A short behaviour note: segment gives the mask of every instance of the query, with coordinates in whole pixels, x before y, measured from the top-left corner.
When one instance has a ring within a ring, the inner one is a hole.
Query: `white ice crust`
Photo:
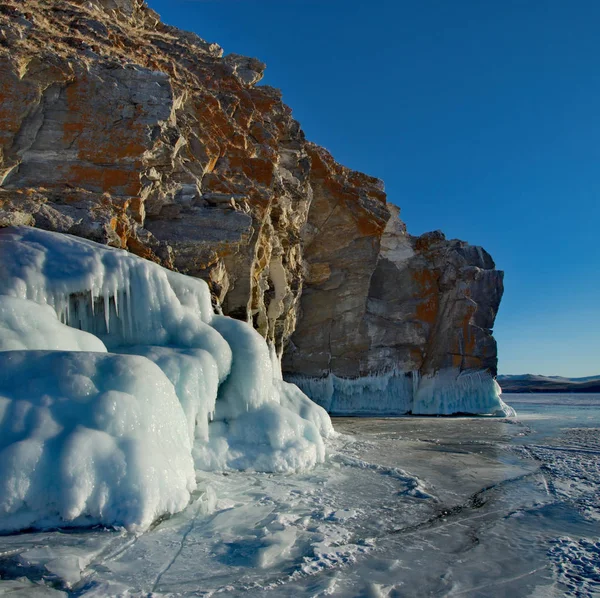
[[[281,377],[280,366],[262,337],[247,324],[214,314],[207,285],[203,281],[172,272],[128,253],[75,237],[24,227],[0,230],[0,327],[2,342],[1,430],[0,530],[101,523],[143,530],[158,517],[184,509],[194,488],[193,467],[200,470],[248,469],[286,472],[309,469],[326,458],[323,438],[334,433],[327,413]],[[15,419],[20,410],[31,415]],[[29,383],[19,384],[22,375]],[[61,349],[54,353],[41,350]]]

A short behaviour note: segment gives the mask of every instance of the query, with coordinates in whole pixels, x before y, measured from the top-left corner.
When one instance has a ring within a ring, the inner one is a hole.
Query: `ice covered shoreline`
[[[597,425],[600,407],[600,396],[595,406],[565,408],[558,401],[541,409],[520,402],[527,421],[480,418],[338,418],[333,421],[340,434],[327,442],[330,459],[311,470],[293,475],[252,472],[206,472],[189,507],[144,534],[107,530],[34,533],[0,537],[0,590],[19,588],[26,597],[28,591],[65,592],[66,596],[192,595],[263,596],[420,596],[473,595],[557,598],[583,596],[590,598],[598,592],[597,535],[600,507],[600,478]]]
[[[103,524],[144,532],[154,521],[185,509],[194,491],[199,471],[243,470],[286,473],[308,471],[326,460],[325,440],[335,434],[328,413],[447,414],[466,412],[506,416],[514,414],[499,398],[497,382],[487,374],[446,370],[421,378],[398,372],[351,382],[332,376],[321,381],[298,380],[301,388],[282,379],[280,362],[273,349],[249,324],[214,313],[207,283],[168,270],[125,251],[104,246],[85,239],[26,227],[0,229],[0,531],[11,532],[23,529]]]
[[[323,407],[333,416],[366,416],[437,415],[472,414],[489,415],[500,417],[515,417],[515,411],[503,402],[499,385],[490,373],[482,371],[463,371],[449,368],[430,375],[421,377],[418,372],[393,371],[354,379],[341,378],[331,374],[323,378],[310,378],[299,376],[288,376],[288,380],[296,385],[315,402]]]

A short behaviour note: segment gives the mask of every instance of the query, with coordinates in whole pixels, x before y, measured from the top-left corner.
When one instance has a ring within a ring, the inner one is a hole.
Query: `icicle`
[[[109,303],[110,299],[109,292],[107,288],[103,289],[104,312],[104,316],[106,327],[107,334],[111,333],[110,332],[110,313],[109,315],[110,307]]]
[[[115,308],[115,312],[118,319],[119,317],[119,309],[118,294],[119,292],[117,288],[115,288],[113,297]]]
[[[131,338],[133,338],[133,326],[131,304],[131,281],[128,277],[126,285],[126,308],[127,316],[126,314],[128,324],[129,336]]]

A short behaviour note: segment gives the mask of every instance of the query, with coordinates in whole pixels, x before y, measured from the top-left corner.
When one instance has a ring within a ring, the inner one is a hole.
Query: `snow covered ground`
[[[600,395],[581,397],[531,397],[512,395],[519,419],[460,418],[336,419],[333,424],[341,434],[327,442],[328,461],[301,474],[197,471],[198,484],[188,509],[161,522],[143,534],[103,529],[57,531],[0,537],[0,592],[16,596],[149,596],[439,596],[560,598],[600,596]]]

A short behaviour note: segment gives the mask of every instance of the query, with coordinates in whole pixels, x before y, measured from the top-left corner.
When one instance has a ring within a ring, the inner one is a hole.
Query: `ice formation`
[[[222,316],[214,316],[212,322],[213,326],[231,346],[233,353],[231,373],[220,388],[211,430],[211,437],[207,444],[196,444],[194,453],[198,466],[208,469],[252,469],[276,471],[305,470],[324,460],[325,452],[322,436],[328,437],[333,431],[328,416],[323,409],[314,404],[297,389],[281,380],[279,363],[273,360],[268,347],[263,338],[251,327],[243,322]]]
[[[60,322],[54,309],[48,305],[42,305],[23,299],[0,295],[0,351],[19,350],[59,350],[105,352],[107,349],[100,339],[91,334],[68,326]]]
[[[321,405],[332,415],[372,415],[387,416],[408,414],[419,415],[435,415],[470,414],[491,415],[510,417],[515,415],[515,411],[501,400],[501,388],[489,373],[477,371],[460,371],[450,368],[422,377],[416,372],[391,371],[374,376],[346,379],[331,375],[319,379],[296,376],[288,378],[314,401]]]
[[[420,379],[416,390],[413,402],[412,413],[416,415],[446,415],[459,413],[476,414],[485,414],[506,417],[516,416],[514,410],[500,399],[501,388],[490,373],[478,371],[467,371],[459,372],[453,369],[447,369],[430,376],[425,376]]]
[[[0,506],[0,531],[32,526],[99,523],[145,529],[156,517],[183,509],[194,487],[192,452],[197,469],[249,469],[284,472],[308,469],[325,458],[323,438],[333,433],[328,414],[282,378],[279,364],[262,337],[248,324],[213,314],[208,287],[203,281],[174,273],[124,251],[113,249],[80,238],[24,227],[0,230],[0,329],[3,333],[2,414],[0,418],[3,497]],[[28,383],[19,387],[19,376],[27,377]],[[8,363],[19,363],[13,374]],[[43,349],[63,349],[51,354]],[[13,415],[24,412],[20,421]]]
[[[98,524],[126,526],[131,529],[146,529],[158,516],[179,511],[186,507],[196,482],[189,438],[180,431],[185,428],[185,419],[172,385],[160,369],[143,357],[101,353],[60,351],[0,351],[0,531],[11,531],[33,527]]]
[[[411,411],[413,399],[413,377],[397,370],[378,375],[368,376],[352,379],[342,378],[332,374],[322,378],[310,378],[298,376],[289,377],[289,381],[295,384],[314,401],[321,405],[330,413],[336,415],[392,415],[405,414]]]

